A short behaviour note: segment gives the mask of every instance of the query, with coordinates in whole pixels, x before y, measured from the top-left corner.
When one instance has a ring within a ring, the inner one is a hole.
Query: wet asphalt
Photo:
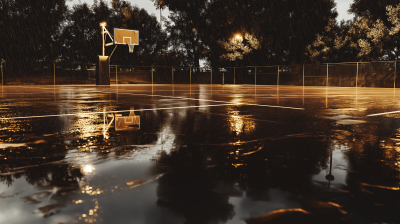
[[[398,213],[400,206],[400,90],[385,88],[314,87],[234,85],[172,85],[50,86],[1,86],[0,106],[0,223],[218,223],[399,223]]]

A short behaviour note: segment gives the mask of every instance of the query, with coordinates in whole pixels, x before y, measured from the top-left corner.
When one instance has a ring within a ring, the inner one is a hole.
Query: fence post
[[[326,86],[328,86],[328,83],[329,71],[328,69],[329,63],[327,63],[327,81]]]
[[[397,58],[395,61],[395,68],[394,81],[394,88],[396,88],[396,82],[397,68]]]
[[[356,80],[356,89],[358,86],[358,80],[359,66],[358,67],[359,63],[357,62],[357,67]]]
[[[191,76],[192,70],[190,66],[190,68],[190,86],[191,84]]]
[[[235,84],[235,71],[236,67],[234,67],[234,86]]]
[[[257,75],[256,70],[257,67],[255,65],[255,86],[256,84],[256,73]]]
[[[116,86],[118,83],[117,75],[118,71],[118,65],[116,65]]]
[[[151,72],[152,84],[153,86],[153,65],[151,68]]]
[[[56,67],[55,62],[53,62],[53,66],[54,72],[53,71],[54,82],[54,86],[56,83],[55,79]]]
[[[172,84],[174,84],[174,74],[173,65],[172,68]]]
[[[222,75],[222,85],[224,85],[224,72]]]
[[[304,71],[305,67],[303,63],[303,88],[304,86],[304,78],[305,72],[304,74],[305,69]]]
[[[211,74],[211,85],[212,83],[212,68],[210,68]]]
[[[279,67],[278,65],[278,69],[277,82],[277,86],[279,86]]]
[[[3,84],[3,61],[1,61],[1,67],[2,81],[2,86]]]

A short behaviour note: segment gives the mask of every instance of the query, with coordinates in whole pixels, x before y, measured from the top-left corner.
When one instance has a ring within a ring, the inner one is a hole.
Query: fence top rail
[[[376,63],[389,63],[387,62],[393,63],[398,61],[396,60],[392,60],[388,61],[377,61],[361,62],[346,62],[330,63],[320,63],[324,65],[329,64],[358,64],[356,63],[361,64]],[[313,64],[308,64],[311,65]]]
[[[319,63],[324,65],[329,64],[344,64],[371,63],[382,63],[393,62],[397,62],[396,58],[395,60],[391,60],[373,61],[368,61],[362,62],[364,61],[354,62],[339,62]],[[257,66],[243,66],[246,67],[267,67],[286,66],[294,66],[292,65],[284,65],[280,64],[282,65],[277,65]],[[138,66],[136,67],[180,67],[182,66]],[[183,66],[181,67],[183,68],[211,68],[209,67],[205,67],[187,66]],[[51,63],[61,64],[68,63],[66,62],[57,62],[55,61]],[[112,66],[135,66],[133,65],[120,65],[116,64],[118,65],[109,65]],[[8,62],[5,60],[0,60],[1,63],[5,64]],[[314,64],[308,63],[310,64],[294,64],[297,65],[316,65]],[[223,67],[226,68],[244,68],[242,67]],[[98,65],[95,63],[89,63],[86,65]],[[42,62],[33,62],[36,63],[44,63]],[[27,63],[32,63],[30,62],[24,62]]]
[[[163,68],[193,68],[208,69],[212,69],[212,67],[205,67],[185,66],[146,66],[126,65],[111,65],[110,63],[110,67],[116,67],[114,66],[125,67],[134,67]],[[324,65],[345,64],[359,64],[380,63],[395,63],[398,61],[396,60],[390,60],[386,61],[378,61],[358,62],[347,62],[327,63],[321,63],[318,65]],[[295,64],[293,65],[279,65],[259,66],[253,66],[233,67],[218,67],[221,68],[268,68],[280,66],[285,67],[295,66],[299,66],[308,65],[315,66],[318,64]],[[69,63],[63,62],[52,62],[55,64],[67,64]],[[96,66],[97,64],[88,63],[86,66]],[[0,59],[1,64],[7,64],[7,62],[8,61],[3,60],[1,61]],[[41,62],[34,62],[37,64],[41,64]],[[8,63],[12,63],[13,62],[8,62]],[[31,62],[27,62],[25,63],[29,63]]]
[[[208,69],[212,69],[212,67],[198,67],[182,66],[183,67],[179,66],[142,66],[128,65],[110,65],[110,67],[113,66],[112,67],[116,66],[123,67],[127,67],[144,68],[193,68]],[[226,67],[220,67],[223,68],[228,68]],[[234,68],[233,66],[232,68]]]
[[[244,66],[250,68],[255,67],[259,68],[266,67],[271,67],[286,66],[291,66],[289,65],[272,65],[268,66]]]
[[[177,69],[182,68],[197,69],[195,68],[204,69],[214,69],[211,67],[204,67],[184,66],[145,66],[125,65],[110,65],[110,67],[116,67],[116,66],[121,67],[125,67],[146,68],[175,68]],[[305,65],[306,66],[318,66],[317,64],[299,64],[295,65],[281,65],[261,66],[254,66],[234,67],[219,67],[217,68],[222,69],[243,68],[241,69],[250,68],[265,68],[282,67],[301,66]],[[320,63],[319,66],[333,65],[359,64],[381,63],[394,63],[398,61],[396,60],[392,60],[394,61],[381,61],[361,62],[350,62],[330,63]]]

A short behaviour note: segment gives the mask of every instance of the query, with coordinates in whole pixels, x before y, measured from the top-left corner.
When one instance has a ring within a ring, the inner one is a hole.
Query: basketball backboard
[[[139,31],[135,30],[125,29],[118,28],[114,28],[114,44],[119,45],[139,45]]]

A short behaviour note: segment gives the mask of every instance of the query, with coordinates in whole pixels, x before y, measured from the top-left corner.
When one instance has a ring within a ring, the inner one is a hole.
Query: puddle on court
[[[215,86],[213,95],[207,94],[200,89],[191,90],[196,94],[190,95],[183,91],[178,97],[192,97],[192,99],[181,100],[150,96],[148,92],[136,93],[120,90],[119,95],[108,92],[77,93],[71,88],[67,88],[56,94],[56,101],[53,93],[40,95],[32,104],[17,96],[7,102],[7,110],[0,109],[1,117],[49,115],[65,114],[62,116],[48,116],[19,119],[1,120],[0,137],[0,223],[255,223],[260,220],[279,219],[294,223],[394,223],[400,206],[399,195],[400,179],[400,120],[390,117],[366,118],[358,114],[366,111],[317,108],[314,101],[306,111],[252,106],[237,104],[246,100],[222,91],[219,99]],[[218,107],[210,100],[218,100],[234,104]],[[292,99],[288,98],[279,102],[290,106]],[[181,107],[171,110],[155,110],[165,107]],[[266,99],[262,98],[257,103],[266,104]],[[38,98],[46,102],[38,106]],[[364,121],[360,122],[341,122],[337,121]]]

